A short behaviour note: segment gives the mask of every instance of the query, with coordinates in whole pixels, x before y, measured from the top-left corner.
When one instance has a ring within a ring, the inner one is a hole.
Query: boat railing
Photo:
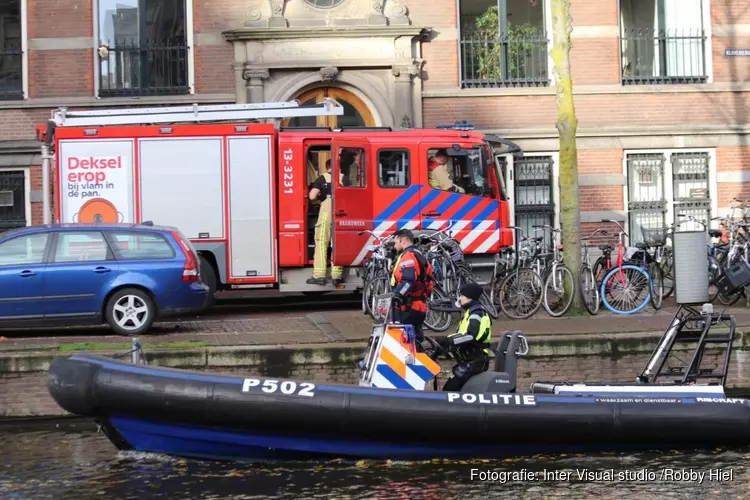
[[[138,337],[133,337],[131,341],[131,350],[121,354],[114,355],[113,358],[122,358],[128,355],[132,356],[131,357],[131,362],[134,364],[148,364],[147,358]]]
[[[714,313],[711,304],[706,304],[701,312],[688,305],[680,305],[649,359],[644,369],[636,379],[637,383],[655,383],[660,379],[673,379],[676,384],[691,384],[700,379],[714,379],[724,387],[727,380],[736,325],[734,316],[722,313]],[[719,369],[701,367],[708,345],[725,345],[725,351]],[[678,344],[694,344],[692,355],[684,354],[688,361],[672,353]],[[681,362],[680,366],[670,366],[673,358]],[[726,331],[716,332],[715,327],[724,327]]]

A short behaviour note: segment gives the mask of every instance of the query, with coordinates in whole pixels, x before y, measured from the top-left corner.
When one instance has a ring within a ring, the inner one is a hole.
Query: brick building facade
[[[216,103],[322,99],[326,94],[344,102],[348,112],[338,124],[429,127],[461,120],[519,143],[530,158],[518,164],[506,164],[506,182],[517,225],[558,221],[558,150],[553,71],[549,52],[551,16],[548,0],[0,0],[0,228],[41,222],[41,161],[33,127],[48,118],[51,107],[64,106],[82,108],[183,103]],[[572,63],[577,116],[582,221],[588,230],[604,217],[627,222],[636,235],[642,225],[660,226],[671,222],[679,211],[702,217],[727,214],[732,197],[750,197],[750,7],[741,0],[572,0]]]

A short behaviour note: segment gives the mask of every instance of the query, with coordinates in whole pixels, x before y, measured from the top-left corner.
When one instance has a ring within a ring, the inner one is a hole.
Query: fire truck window
[[[313,146],[308,149],[307,157],[306,176],[308,187],[308,189],[311,189],[314,182],[325,170],[326,163],[330,158],[330,147],[326,146]]]
[[[365,188],[366,184],[366,172],[365,153],[362,148],[357,148],[347,147],[339,149],[339,162],[340,168],[339,187]]]
[[[410,186],[410,177],[409,173],[410,169],[409,150],[379,150],[378,155],[378,183],[380,187],[388,188],[392,187],[399,188]]]
[[[481,151],[477,149],[463,149],[461,155],[453,156],[448,156],[446,149],[436,149],[428,149],[427,162],[429,183],[432,188],[458,193],[484,197],[491,197],[491,190],[486,175],[486,169],[483,168]]]

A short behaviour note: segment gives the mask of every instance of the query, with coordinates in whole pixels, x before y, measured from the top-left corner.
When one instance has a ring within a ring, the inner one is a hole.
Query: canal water
[[[750,480],[750,449],[730,450],[717,449],[688,452],[538,456],[505,460],[440,462],[343,461],[283,463],[231,464],[180,459],[152,454],[118,452],[89,420],[19,426],[0,425],[0,500],[68,499],[82,500],[209,499],[403,499],[572,498],[700,498],[715,499],[746,498]]]

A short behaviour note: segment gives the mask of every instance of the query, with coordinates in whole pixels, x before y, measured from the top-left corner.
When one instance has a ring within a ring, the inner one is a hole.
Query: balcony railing
[[[624,30],[621,40],[622,60],[622,80],[624,85],[673,84],[688,84],[703,83],[707,82],[706,53],[706,36],[702,29],[666,30],[644,29]]]
[[[23,53],[20,47],[10,47],[6,48],[0,48],[0,100],[12,100],[23,99],[23,79],[22,75],[23,57]]]
[[[99,92],[101,97],[189,94],[188,77],[188,47],[184,38],[170,38],[143,42],[138,40],[126,41],[119,40],[114,47],[100,47],[99,52],[100,61]]]
[[[462,38],[460,42],[462,67],[461,84],[463,88],[514,87],[545,86],[549,85],[548,66],[548,41],[546,35],[543,33],[533,37],[515,37],[502,36],[498,40]]]

